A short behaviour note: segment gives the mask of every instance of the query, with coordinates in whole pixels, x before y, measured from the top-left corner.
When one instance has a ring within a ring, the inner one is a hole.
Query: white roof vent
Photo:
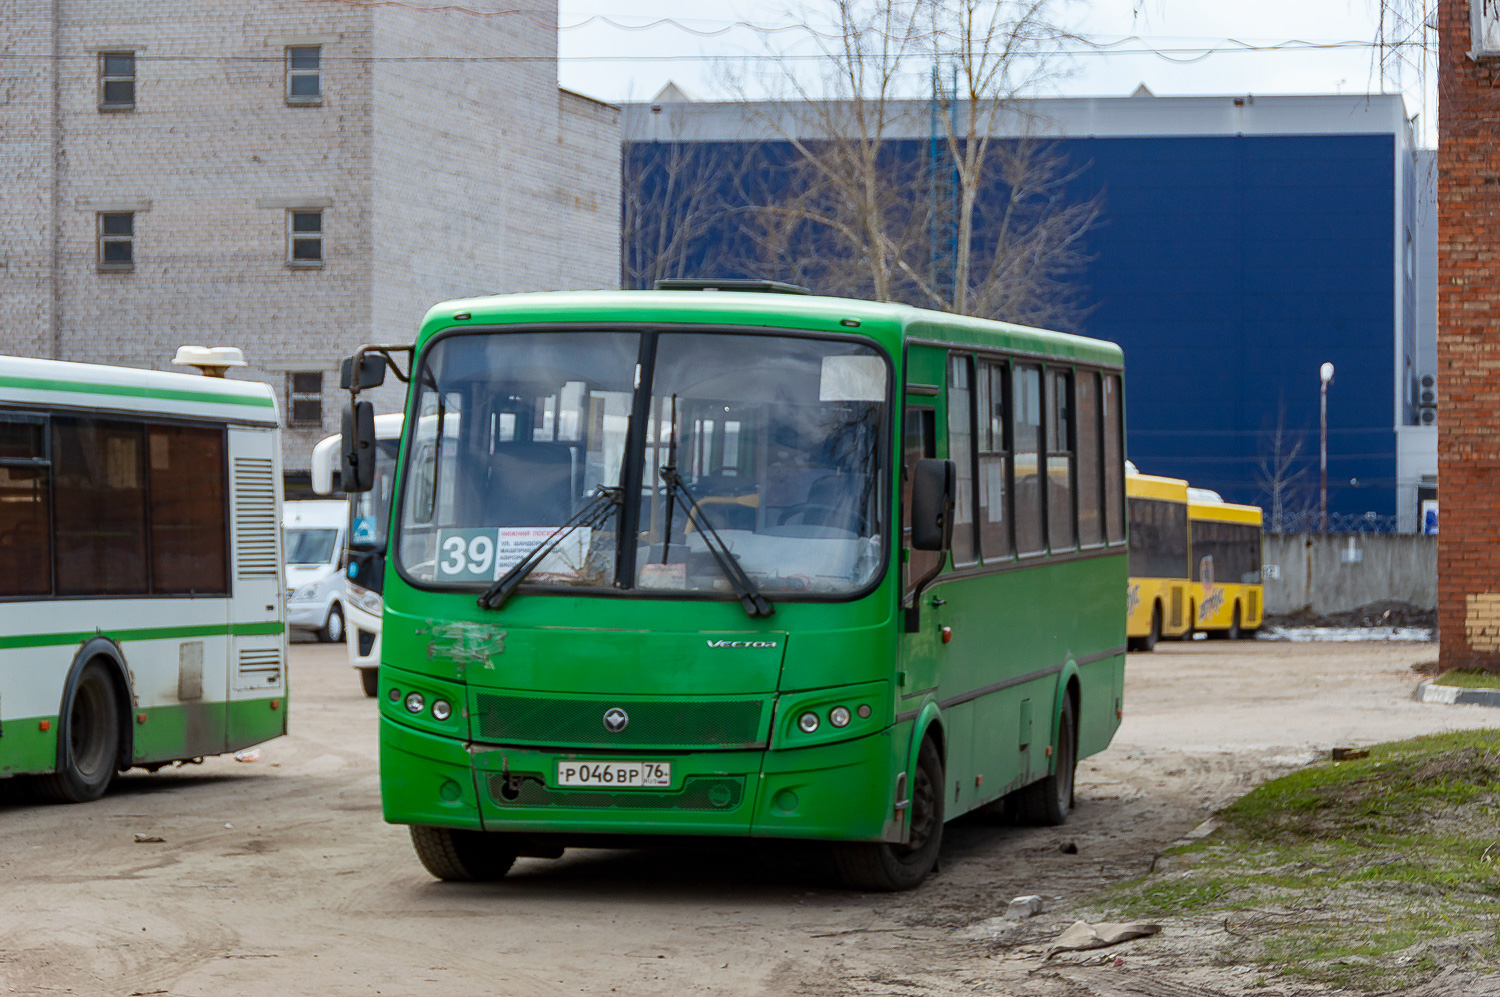
[[[172,362],[174,365],[197,367],[204,376],[223,378],[228,368],[246,366],[242,350],[232,347],[207,347],[190,345],[180,347]]]

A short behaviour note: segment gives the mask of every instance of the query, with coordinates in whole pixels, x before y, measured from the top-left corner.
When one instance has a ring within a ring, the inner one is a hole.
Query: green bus
[[[379,679],[381,785],[385,819],[406,825],[426,870],[446,881],[503,877],[518,856],[559,857],[566,846],[617,847],[681,835],[831,841],[842,878],[856,889],[910,889],[934,867],[945,821],[976,808],[1001,805],[1028,822],[1062,823],[1072,805],[1075,762],[1108,746],[1121,718],[1126,576],[1121,350],[1098,340],[888,304],[808,296],[774,282],[677,283],[654,291],[527,294],[456,300],[431,309],[413,346],[366,346],[346,362],[344,484],[356,489],[373,481],[374,415],[357,396],[393,370],[410,383],[387,546],[366,556],[383,559],[385,601]]]

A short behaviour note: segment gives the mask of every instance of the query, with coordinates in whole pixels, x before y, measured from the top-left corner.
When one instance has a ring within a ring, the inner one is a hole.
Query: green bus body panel
[[[138,766],[224,753],[258,744],[286,733],[286,700],[278,699],[273,710],[269,698],[210,703],[189,703],[138,710],[132,713],[134,753],[128,764]],[[51,773],[57,766],[57,716],[8,719],[0,730],[0,776]],[[48,723],[48,730],[41,731],[42,722]]]
[[[55,769],[57,760],[57,739],[58,717],[51,716],[8,719],[0,729],[0,776],[50,773]],[[49,728],[44,732],[40,727],[45,722]]]
[[[920,599],[920,630],[905,634],[900,606],[901,550],[888,549],[887,570],[872,592],[846,602],[778,601],[770,618],[751,619],[736,601],[520,588],[499,612],[478,609],[475,590],[426,592],[402,580],[391,558],[386,575],[380,678],[382,802],[388,822],[527,832],[737,835],[839,840],[904,841],[908,812],[895,810],[899,772],[911,780],[921,736],[938,727],[946,747],[947,815],[952,818],[1046,775],[1067,681],[1077,680],[1080,695],[1079,756],[1101,751],[1117,729],[1124,673],[1126,556],[1120,546],[1034,561],[1007,559],[998,572],[948,568]],[[948,347],[922,346],[926,339],[1119,368],[1123,357],[1112,343],[871,302],[763,294],[667,292],[601,292],[511,296],[442,303],[428,313],[417,346],[444,329],[546,324],[738,327],[863,336],[885,348],[896,366],[898,412],[891,449],[899,454],[901,384],[944,385]],[[564,759],[670,761],[673,785],[667,789],[578,790],[554,786],[557,761]],[[825,716],[834,705],[870,706],[870,717],[837,731],[825,720],[812,736],[796,727],[804,710]],[[403,709],[411,691],[453,704],[447,722]],[[626,709],[638,731],[614,739],[601,725],[607,704]],[[938,456],[946,455],[945,401],[942,393],[913,400],[938,410]],[[775,648],[712,646],[716,641],[775,644]],[[890,481],[889,509],[899,510],[898,481]],[[715,729],[729,732],[722,744],[703,743]]]

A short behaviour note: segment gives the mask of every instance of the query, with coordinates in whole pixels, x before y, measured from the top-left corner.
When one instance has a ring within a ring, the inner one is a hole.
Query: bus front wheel
[[[1160,639],[1162,628],[1162,616],[1160,604],[1156,603],[1153,607],[1151,624],[1149,632],[1144,636],[1131,639],[1135,650],[1146,652],[1152,652]]]
[[[40,785],[44,794],[60,802],[79,803],[100,799],[115,775],[118,763],[120,732],[119,704],[115,686],[107,668],[96,660],[85,666],[68,692],[59,720],[58,739],[58,763],[56,771],[42,778]]]
[[[1065,696],[1058,726],[1057,742],[1054,748],[1054,770],[1051,775],[1017,791],[1018,814],[1022,822],[1035,825],[1054,826],[1066,823],[1074,802],[1074,780],[1076,765],[1076,725],[1072,696]]]
[[[507,839],[502,835],[440,827],[412,825],[410,829],[410,836],[419,860],[430,874],[441,880],[457,882],[483,882],[499,880],[505,876],[516,860],[516,850],[507,846]]]
[[[841,879],[849,888],[872,891],[896,891],[914,888],[922,882],[936,865],[941,845],[945,813],[943,764],[934,741],[925,739],[920,749],[913,787],[910,796],[910,832],[907,844],[879,843],[848,843],[837,847],[835,858]]]

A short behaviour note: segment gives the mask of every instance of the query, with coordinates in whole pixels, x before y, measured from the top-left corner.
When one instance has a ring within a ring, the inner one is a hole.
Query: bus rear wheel
[[[1226,638],[1230,640],[1238,640],[1242,638],[1241,615],[1240,607],[1237,602],[1234,607],[1231,623],[1229,628],[1225,634]]]
[[[1065,824],[1074,803],[1074,780],[1076,765],[1076,724],[1071,696],[1065,696],[1059,721],[1057,741],[1054,747],[1054,769],[1051,775],[1016,792],[1017,811],[1021,822],[1034,825],[1053,826]]]
[[[485,882],[499,880],[507,874],[517,858],[515,850],[508,846],[504,835],[440,827],[412,825],[410,829],[410,836],[419,860],[429,873],[440,880],[456,882]]]
[[[910,796],[910,832],[907,844],[879,843],[850,843],[837,846],[835,860],[841,879],[849,888],[870,891],[897,891],[911,889],[922,883],[936,865],[941,845],[944,821],[944,776],[943,763],[933,740],[925,739],[920,749],[913,787]]]
[[[366,696],[372,698],[376,696],[378,692],[378,668],[374,667],[359,668],[363,690]]]
[[[115,775],[118,763],[120,734],[120,719],[117,693],[108,669],[96,660],[86,665],[69,691],[59,718],[57,770],[41,779],[40,786],[43,794],[59,802],[80,803],[100,799]]]

